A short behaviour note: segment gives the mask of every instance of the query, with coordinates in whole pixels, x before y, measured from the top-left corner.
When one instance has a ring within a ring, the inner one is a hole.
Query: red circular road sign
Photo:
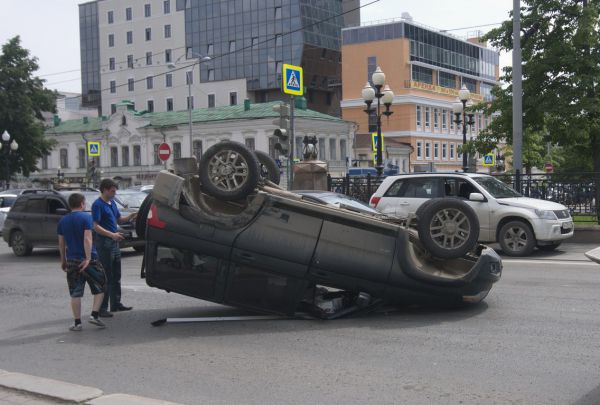
[[[171,155],[171,150],[170,146],[166,143],[162,143],[159,145],[158,152],[158,156],[160,160],[165,161],[169,159]]]
[[[552,163],[548,162],[549,163],[546,163],[544,167],[546,172],[548,173],[552,173],[554,169],[554,167]]]

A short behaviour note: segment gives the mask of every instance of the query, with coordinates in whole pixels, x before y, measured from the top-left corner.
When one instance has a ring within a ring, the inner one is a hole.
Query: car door
[[[24,234],[27,241],[32,245],[39,245],[43,240],[43,225],[47,210],[45,198],[44,196],[33,195],[28,197],[25,209],[20,213],[19,213],[15,219],[19,227]]]
[[[443,185],[444,195],[447,197],[459,198],[468,204],[476,212],[480,226],[480,232],[479,241],[487,241],[494,240],[493,233],[491,227],[490,220],[491,214],[490,205],[487,200],[483,201],[470,201],[469,197],[471,193],[480,193],[485,196],[476,184],[467,178],[445,177],[443,180]]]
[[[65,213],[65,210],[69,211],[63,200],[57,197],[52,196],[48,196],[45,201],[46,203],[46,212],[43,218],[41,242],[45,245],[52,246],[56,246],[58,242],[57,237],[57,227],[58,223]],[[57,210],[64,210],[61,212]]]
[[[407,217],[411,214],[415,214],[418,208],[426,201],[432,198],[440,197],[440,184],[441,178],[430,176],[415,177],[399,179],[391,185],[381,198],[376,208],[383,213],[394,215],[401,217]]]

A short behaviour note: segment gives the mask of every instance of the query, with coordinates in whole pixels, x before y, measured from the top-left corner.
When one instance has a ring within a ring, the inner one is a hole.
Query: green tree
[[[44,137],[44,124],[42,112],[56,112],[56,93],[43,87],[44,80],[34,76],[33,73],[38,70],[37,58],[30,56],[29,51],[21,47],[19,36],[16,36],[3,45],[0,57],[0,134],[6,130],[19,145],[18,152],[9,154],[9,175],[20,172],[26,176],[37,169],[36,162],[51,150],[54,143]],[[5,150],[0,151],[2,179],[6,178],[4,159],[6,159]]]
[[[575,145],[592,160],[593,170],[600,173],[600,101],[598,91],[598,79],[600,75],[600,39],[599,28],[600,0],[522,0],[521,15],[522,34],[521,39],[523,66],[523,105],[524,163],[527,158],[527,145],[534,146],[538,140],[529,138],[545,134],[540,140],[572,150]],[[482,134],[475,147],[482,153],[500,143],[512,144],[512,68],[505,68],[502,80],[509,84],[506,88],[497,87],[492,91],[496,98],[491,104],[478,106],[488,114],[501,113]],[[507,51],[513,49],[512,32],[513,22],[509,20],[504,22],[502,26],[489,32],[484,38],[497,48]]]

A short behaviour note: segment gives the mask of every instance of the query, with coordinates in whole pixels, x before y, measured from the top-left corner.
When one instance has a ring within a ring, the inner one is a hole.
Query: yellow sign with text
[[[410,81],[410,88],[413,88],[432,92],[440,94],[447,95],[455,97],[458,97],[458,89],[444,87],[426,83],[415,81]],[[483,96],[479,94],[471,93],[470,98],[474,101],[479,102],[483,101]]]

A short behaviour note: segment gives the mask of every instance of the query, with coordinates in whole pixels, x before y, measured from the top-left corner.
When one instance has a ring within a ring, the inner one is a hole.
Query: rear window
[[[399,180],[393,183],[383,196],[388,197],[419,198],[434,198],[439,196],[438,185],[441,179],[437,178],[420,178],[414,178]]]
[[[0,208],[12,207],[14,204],[17,198],[13,196],[0,196]]]

